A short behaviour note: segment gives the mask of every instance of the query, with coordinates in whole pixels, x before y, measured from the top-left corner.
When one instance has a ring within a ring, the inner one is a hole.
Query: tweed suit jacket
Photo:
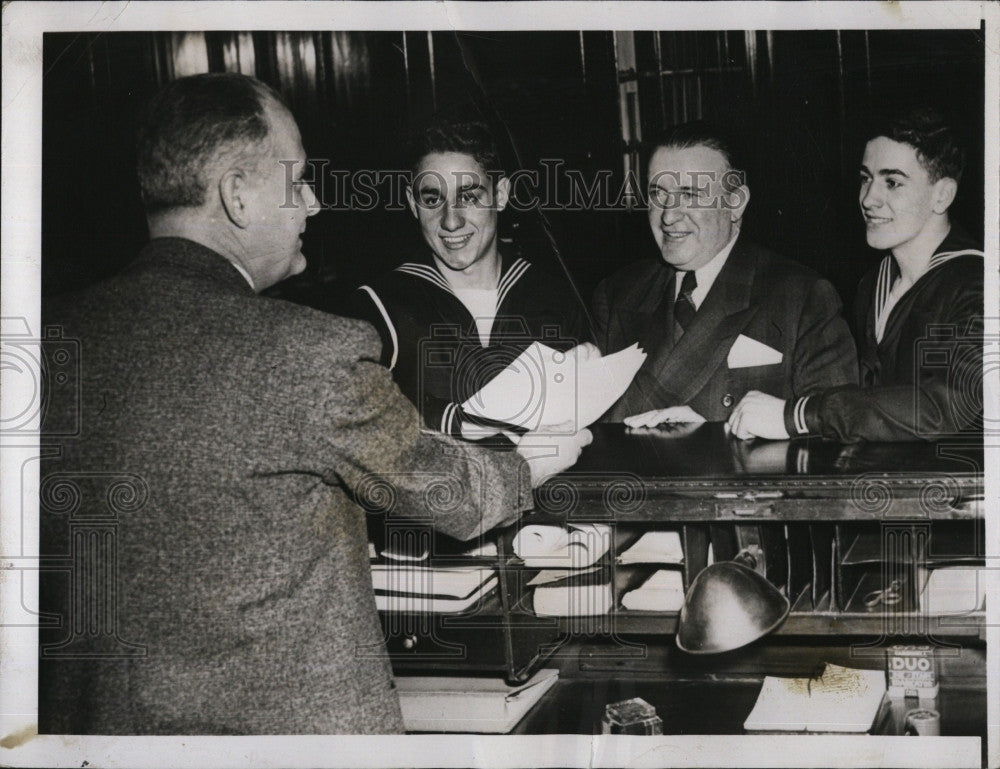
[[[605,355],[637,343],[647,352],[647,358],[624,395],[604,416],[605,421],[620,421],[630,415],[669,406],[688,405],[710,422],[727,420],[733,408],[750,389],[784,398],[813,392],[834,383],[844,384],[857,382],[857,359],[853,339],[841,312],[840,300],[831,284],[803,266],[739,238],[689,327],[675,345],[673,327],[673,277],[677,270],[660,260],[644,260],[627,266],[603,282],[595,293],[594,312],[598,346]],[[726,358],[741,336],[770,347],[782,356],[780,362],[730,368]]]
[[[423,430],[417,413],[378,363],[380,340],[370,325],[255,295],[230,262],[197,244],[181,239],[157,239],[122,274],[80,295],[46,303],[45,322],[60,324],[65,337],[81,340],[81,434],[60,441],[61,456],[42,467],[42,556],[82,558],[84,563],[70,574],[45,574],[41,604],[70,620],[41,638],[40,725],[43,732],[112,734],[389,733],[402,731],[401,715],[373,597],[362,503],[391,515],[414,516],[463,540],[516,517],[531,504],[529,474],[519,455],[489,451]],[[112,522],[114,553],[79,551],[70,532],[80,519]],[[114,633],[82,634],[73,630],[86,609],[102,601],[113,603]],[[78,508],[59,507],[58,484],[73,486]],[[131,479],[132,490],[123,501],[107,489],[115,478]],[[68,411],[74,404],[53,394],[51,409]],[[86,597],[69,602],[71,585],[84,586]],[[106,581],[90,578],[104,569],[113,575]],[[92,595],[109,584],[113,598]]]

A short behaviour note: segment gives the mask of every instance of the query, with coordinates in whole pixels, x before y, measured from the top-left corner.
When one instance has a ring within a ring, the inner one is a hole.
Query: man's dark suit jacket
[[[363,499],[390,515],[421,515],[429,525],[461,539],[516,518],[531,502],[528,472],[517,454],[490,451],[422,430],[419,415],[379,363],[380,339],[371,326],[254,294],[242,276],[222,257],[188,240],[155,239],[125,272],[83,294],[45,303],[45,320],[80,342],[82,401],[79,436],[59,440],[62,456],[45,464],[41,485],[42,555],[72,568],[71,574],[44,572],[42,607],[62,616],[62,627],[42,635],[40,725],[43,732],[100,734],[387,733],[403,731],[400,710],[377,614],[369,567]],[[73,397],[53,391],[50,405],[65,424],[75,418]],[[83,599],[69,600],[72,585],[86,590]]]
[[[733,408],[749,390],[758,390],[784,399],[810,393],[835,383],[857,383],[858,372],[855,346],[846,322],[841,315],[841,303],[833,286],[806,267],[748,243],[740,237],[686,332],[674,345],[673,310],[673,276],[677,270],[660,260],[645,260],[631,264],[604,281],[596,290],[593,315],[601,353],[609,354],[637,342],[649,355],[623,397],[606,413],[604,420],[619,421],[630,415],[672,406],[687,405],[711,422],[727,420]],[[733,368],[726,365],[729,352],[741,335],[768,346],[782,355],[779,363]]]

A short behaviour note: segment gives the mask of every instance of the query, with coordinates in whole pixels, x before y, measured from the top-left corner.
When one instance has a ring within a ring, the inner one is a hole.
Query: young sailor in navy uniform
[[[422,254],[358,289],[353,313],[375,325],[383,340],[382,363],[390,368],[400,388],[422,412],[428,427],[456,436],[481,437],[483,421],[466,415],[460,407],[535,340],[563,352],[587,340],[584,310],[567,280],[548,275],[525,259],[500,251],[497,234],[498,213],[506,207],[510,191],[509,179],[498,172],[500,165],[495,141],[483,122],[438,118],[418,136],[412,149],[414,179],[406,191],[410,210],[419,223],[427,248]],[[588,355],[597,351],[589,345],[583,351]]]
[[[869,246],[889,252],[859,286],[855,317],[860,353],[860,382],[785,402],[757,392],[749,393],[734,411],[729,423],[739,438],[817,434],[844,442],[861,440],[890,441],[929,439],[962,433],[976,434],[982,430],[983,252],[976,242],[951,222],[948,211],[960,183],[965,157],[952,131],[935,110],[917,109],[871,132],[860,168],[859,199]]]

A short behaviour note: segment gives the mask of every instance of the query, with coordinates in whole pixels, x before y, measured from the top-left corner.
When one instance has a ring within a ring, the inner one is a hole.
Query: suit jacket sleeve
[[[917,366],[915,383],[841,387],[810,398],[804,405],[804,419],[810,431],[843,442],[860,440],[883,441],[935,440],[942,435],[981,430],[982,378],[982,341],[983,327],[981,286],[970,285],[958,292],[954,300],[948,302],[949,312],[938,322],[958,330],[957,338],[939,343],[937,353],[942,358],[937,364]]]
[[[841,312],[842,306],[836,291],[827,280],[817,280],[811,287],[798,324],[798,338],[795,346],[793,374],[794,380],[793,392],[798,396],[808,395],[830,387],[857,383],[859,379],[856,347],[847,323]]]
[[[393,382],[389,370],[362,356],[330,366],[331,376],[317,385],[317,412],[308,414],[310,455],[315,457],[315,470],[326,482],[343,484],[368,511],[428,520],[437,530],[459,539],[469,539],[491,528],[512,522],[532,504],[529,468],[517,453],[490,450],[423,429],[418,413]]]

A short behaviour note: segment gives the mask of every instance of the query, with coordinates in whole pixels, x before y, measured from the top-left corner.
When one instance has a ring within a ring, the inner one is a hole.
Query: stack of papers
[[[633,545],[618,556],[618,562],[622,564],[650,563],[679,564],[683,562],[683,549],[678,531],[650,531],[643,534]]]
[[[593,423],[618,400],[628,387],[647,355],[635,345],[608,356],[580,360],[576,353],[578,347],[564,353],[535,341],[520,354],[515,360],[461,406],[469,414],[534,430],[542,426],[568,425],[567,432],[574,432]]]
[[[517,686],[508,686],[503,680],[468,677],[420,677],[400,676],[395,679],[396,689],[399,695],[404,725],[406,731],[508,733],[558,680],[558,671],[553,669],[539,670],[527,683]]]
[[[885,672],[881,670],[853,669],[828,663],[819,678],[794,678],[766,677],[755,705],[743,726],[747,731],[809,732],[832,732],[863,733],[871,729],[882,704],[886,691]]]
[[[622,607],[630,610],[667,612],[680,611],[684,601],[683,577],[679,571],[662,569],[656,571],[640,587],[625,594],[622,599]]]
[[[985,600],[986,575],[983,570],[973,567],[948,567],[931,570],[925,586],[920,596],[920,610],[928,614],[933,615],[967,614],[983,608]]]
[[[566,570],[554,569],[541,571],[526,584],[535,588],[532,597],[533,610],[537,615],[544,616],[575,617],[599,615],[608,613],[613,607],[612,579],[610,569],[606,566],[595,566],[587,569]]]
[[[572,524],[567,527],[544,525],[530,525],[522,527],[514,537],[513,550],[523,561],[525,566],[543,568],[583,568],[593,564],[608,552],[613,534],[610,526],[603,524]]]
[[[467,610],[497,586],[497,579],[494,570],[477,567],[445,567],[435,568],[398,564],[372,564],[371,568],[377,608],[382,611],[428,613],[453,613]]]

